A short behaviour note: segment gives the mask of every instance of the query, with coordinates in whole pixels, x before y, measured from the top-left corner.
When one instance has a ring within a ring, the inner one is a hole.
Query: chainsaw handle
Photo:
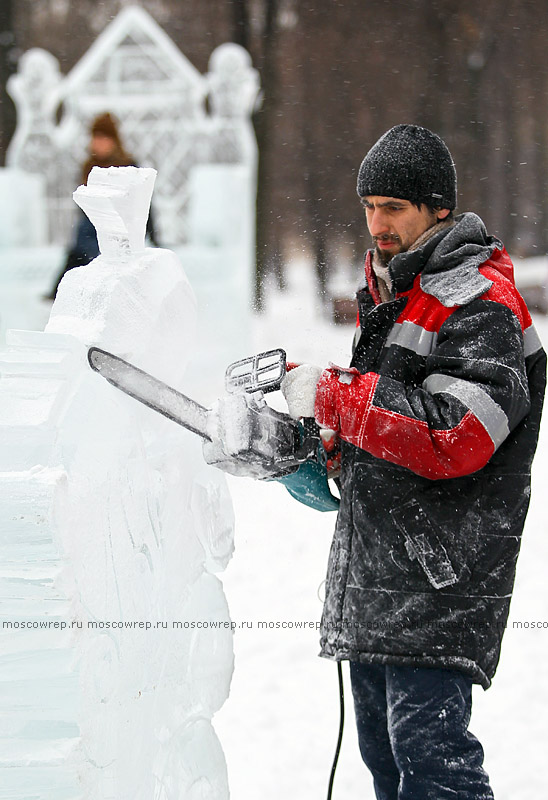
[[[319,439],[319,432],[320,428],[313,417],[303,417],[301,420],[304,430],[304,438],[313,437]]]
[[[242,392],[253,393],[261,391],[265,394],[279,389],[286,372],[286,352],[281,348],[276,348],[230,363],[225,372],[225,389],[230,394]]]
[[[318,461],[318,447],[320,443],[320,429],[314,418],[308,417],[300,420],[303,429],[302,434],[302,441],[300,446],[295,455],[298,461],[303,461],[311,460]]]

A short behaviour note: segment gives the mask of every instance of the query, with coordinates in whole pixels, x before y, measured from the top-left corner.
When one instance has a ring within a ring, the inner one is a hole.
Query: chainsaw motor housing
[[[297,470],[301,462],[296,456],[300,445],[300,431],[298,423],[289,416],[272,408],[265,402],[262,392],[248,393],[242,392],[219,398],[210,411],[207,430],[210,441],[204,443],[204,457],[207,462],[232,474],[263,479],[281,477]]]

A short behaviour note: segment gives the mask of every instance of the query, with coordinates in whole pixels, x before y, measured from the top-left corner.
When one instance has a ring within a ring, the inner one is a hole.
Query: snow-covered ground
[[[315,512],[295,502],[280,485],[228,477],[236,514],[236,551],[223,579],[233,621],[237,624],[234,640],[236,659],[230,698],[213,720],[227,757],[232,800],[278,800],[282,797],[316,800],[326,795],[338,724],[338,698],[336,664],[317,657],[323,583],[335,514]],[[513,603],[499,668],[492,687],[486,692],[476,686],[471,729],[483,743],[496,800],[538,800],[546,795],[545,763],[548,744],[548,684],[546,677],[548,650],[548,593],[545,576],[548,566],[548,512],[543,491],[548,474],[548,422],[546,418],[535,463],[532,502],[524,536]],[[293,265],[289,275],[290,288],[284,295],[270,291],[267,313],[257,319],[249,353],[283,345],[290,359],[320,364],[348,362],[352,332],[351,326],[335,326],[326,320],[314,292],[309,270],[304,263]],[[371,778],[359,757],[348,674],[345,670],[347,716],[342,752],[334,788],[334,800],[374,800]],[[548,318],[534,318],[543,343],[548,347]],[[544,628],[531,628],[531,623],[542,623]]]

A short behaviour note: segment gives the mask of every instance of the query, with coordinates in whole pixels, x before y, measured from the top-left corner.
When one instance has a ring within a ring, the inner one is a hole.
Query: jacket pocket
[[[442,534],[440,530],[426,514],[419,503],[414,499],[390,511],[393,520],[398,528],[405,538],[405,546],[410,559],[418,561],[432,586],[436,589],[440,589],[455,584],[458,578],[447,551],[442,541]]]

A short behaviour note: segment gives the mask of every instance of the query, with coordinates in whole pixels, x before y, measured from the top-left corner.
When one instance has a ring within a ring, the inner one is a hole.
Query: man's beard
[[[391,260],[397,253],[387,251],[379,248],[377,242],[380,240],[385,240],[387,239],[397,244],[401,244],[400,236],[395,235],[391,235],[393,236],[385,237],[381,236],[372,238],[374,243],[377,256],[380,262],[387,265]],[[401,250],[397,251],[401,253]]]
[[[393,255],[380,249],[377,246],[375,249],[378,260],[386,266],[392,259]]]

